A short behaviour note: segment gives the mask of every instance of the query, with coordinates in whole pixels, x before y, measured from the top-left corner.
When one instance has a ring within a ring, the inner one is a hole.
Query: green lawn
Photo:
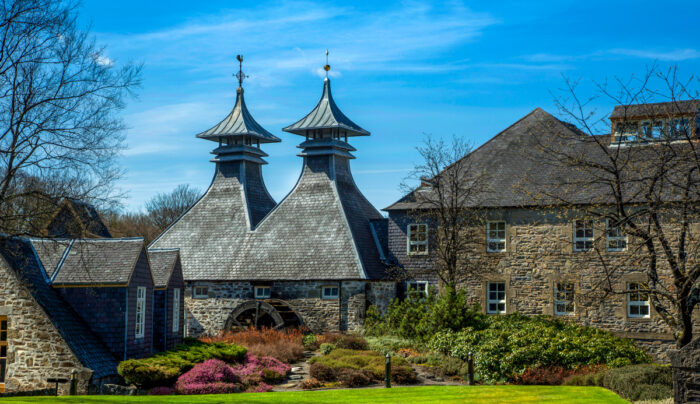
[[[275,404],[290,403],[354,403],[407,403],[411,404],[426,403],[597,403],[629,403],[606,389],[596,387],[554,386],[428,386],[426,387],[395,387],[391,389],[378,388],[366,389],[350,389],[268,393],[254,393],[222,395],[180,396],[137,396],[133,397],[115,396],[89,396],[67,397],[31,397],[3,398],[1,403],[28,403],[58,401],[64,403],[109,403],[113,402],[126,403],[271,403]]]

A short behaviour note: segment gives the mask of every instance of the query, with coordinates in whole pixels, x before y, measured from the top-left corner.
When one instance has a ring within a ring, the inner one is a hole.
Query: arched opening
[[[303,324],[301,319],[291,307],[289,304],[281,300],[273,299],[267,299],[265,300],[250,300],[240,305],[232,312],[227,321],[225,327],[226,330],[234,330],[248,328],[272,328],[277,329],[293,327],[297,327]]]

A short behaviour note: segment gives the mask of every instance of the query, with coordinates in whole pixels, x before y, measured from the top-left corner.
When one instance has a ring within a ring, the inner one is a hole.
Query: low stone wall
[[[696,338],[694,341],[679,350],[671,350],[667,353],[670,358],[673,373],[674,399],[675,403],[683,403],[700,402],[700,338]]]

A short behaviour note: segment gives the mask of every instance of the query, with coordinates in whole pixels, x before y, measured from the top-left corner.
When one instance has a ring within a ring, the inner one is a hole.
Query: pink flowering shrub
[[[251,354],[246,354],[244,363],[233,367],[233,373],[244,383],[250,385],[261,383],[263,380],[268,382],[277,383],[281,382],[286,376],[291,369],[291,367],[275,358],[271,357],[263,357],[259,358]]]
[[[180,376],[175,386],[175,390],[180,394],[206,394],[229,393],[241,390],[236,384],[241,380],[229,365],[222,361],[215,359],[211,359],[196,365],[189,371]]]
[[[158,386],[160,387],[155,387],[148,392],[152,395],[170,395],[174,393],[174,389],[170,387],[164,386]]]
[[[258,393],[265,392],[269,392],[273,389],[270,385],[263,382],[262,382],[255,386],[251,386],[248,391],[249,392],[254,392]]]

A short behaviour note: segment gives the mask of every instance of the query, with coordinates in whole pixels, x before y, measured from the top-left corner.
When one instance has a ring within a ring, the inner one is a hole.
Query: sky
[[[416,148],[426,136],[443,137],[462,136],[476,148],[538,106],[556,115],[555,97],[562,95],[565,77],[580,81],[583,96],[595,95],[595,84],[642,74],[654,63],[662,69],[675,64],[684,75],[700,73],[700,1],[478,1],[460,2],[384,1],[324,2],[302,1],[120,1],[84,0],[79,11],[81,21],[105,49],[104,56],[116,66],[130,62],[143,64],[143,85],[121,114],[127,126],[126,147],[120,159],[125,175],[116,185],[127,194],[123,209],[138,212],[149,198],[185,183],[204,191],[211,182],[215,165],[209,161],[215,144],[194,136],[216,124],[230,112],[235,101],[237,54],[244,54],[246,104],[256,120],[283,141],[263,146],[269,164],[262,169],[270,194],[279,202],[292,188],[300,175],[302,160],[296,156],[303,138],[280,131],[309,113],[321,96],[325,52],[328,48],[334,100],[348,117],[372,134],[349,141],[357,150],[351,166],[358,187],[379,210],[401,197],[400,183],[420,161]],[[601,99],[595,107],[607,113],[614,105]]]

